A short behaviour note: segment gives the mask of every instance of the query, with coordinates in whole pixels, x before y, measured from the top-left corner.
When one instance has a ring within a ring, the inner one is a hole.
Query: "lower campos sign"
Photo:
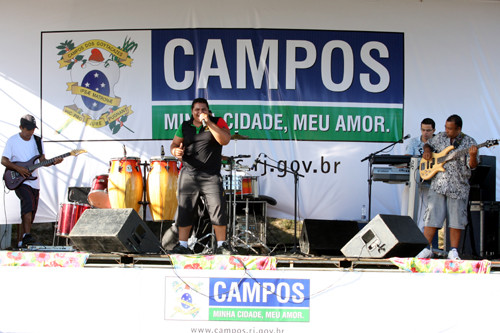
[[[282,279],[222,278],[186,278],[181,280],[177,278],[166,278],[165,311],[165,320],[197,320],[220,321],[237,321],[286,322],[309,322],[310,312],[310,281],[306,279]]]

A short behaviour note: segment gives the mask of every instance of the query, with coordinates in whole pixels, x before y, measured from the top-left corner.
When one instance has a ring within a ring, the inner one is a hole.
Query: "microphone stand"
[[[373,183],[372,176],[373,178],[372,169],[373,162],[375,155],[376,155],[386,150],[387,149],[392,147],[399,143],[403,142],[405,138],[403,138],[373,153],[371,153],[362,159],[361,162],[368,160],[368,169],[369,173],[368,182],[368,209],[367,218],[369,222],[371,219],[371,207],[372,187],[372,181]]]
[[[299,249],[297,245],[297,215],[298,193],[298,187],[299,177],[304,177],[304,175],[300,174],[296,171],[289,168],[284,168],[280,167],[276,164],[274,165],[267,163],[268,166],[273,167],[279,170],[279,171],[284,170],[293,174],[294,176],[294,245],[291,251],[292,254],[303,254]],[[258,157],[255,161],[256,164],[264,164]],[[268,157],[267,154],[263,156]],[[273,161],[277,163],[274,159]]]

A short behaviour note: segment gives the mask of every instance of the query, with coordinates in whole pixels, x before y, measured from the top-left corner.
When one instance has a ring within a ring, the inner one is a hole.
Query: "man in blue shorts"
[[[448,254],[448,258],[454,260],[460,260],[457,249],[459,245],[461,234],[467,224],[467,204],[470,188],[469,181],[471,170],[476,168],[478,164],[478,150],[476,140],[462,132],[462,118],[457,115],[452,115],[445,122],[445,132],[440,132],[428,141],[424,146],[423,159],[430,160],[433,152],[439,153],[452,144],[455,150],[468,150],[468,154],[449,161],[444,166],[445,171],[437,173],[432,179],[428,197],[428,205],[424,219],[425,223],[424,234],[430,245],[436,231],[442,227],[446,218],[450,232],[450,241],[451,249]],[[433,255],[431,249],[425,248],[416,256],[420,258],[429,258]]]

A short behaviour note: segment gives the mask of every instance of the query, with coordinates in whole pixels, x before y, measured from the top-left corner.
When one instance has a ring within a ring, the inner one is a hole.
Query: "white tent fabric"
[[[404,133],[418,135],[421,118],[430,117],[436,121],[438,131],[443,130],[446,118],[453,113],[461,115],[464,121],[463,130],[479,142],[500,137],[497,110],[500,105],[500,74],[498,33],[500,29],[500,3],[493,1],[409,1],[384,0],[380,1],[261,1],[243,2],[226,0],[214,2],[206,1],[148,1],[106,2],[90,0],[83,3],[75,1],[52,1],[53,7],[35,0],[1,3],[0,35],[5,50],[0,53],[0,106],[2,110],[0,144],[2,152],[7,138],[18,132],[19,117],[30,112],[40,121],[44,121],[41,135],[50,139],[64,120],[46,122],[51,112],[61,114],[59,106],[39,98],[49,92],[42,92],[40,50],[46,50],[40,43],[41,32],[131,29],[218,28],[292,29],[392,32],[404,33],[405,98],[404,103]],[[388,143],[291,141],[237,140],[224,147],[224,155],[249,154],[255,157],[262,152],[276,160],[297,161],[304,172],[310,162],[318,170],[328,162],[331,168],[328,173],[310,171],[299,183],[299,218],[338,219],[359,219],[362,205],[368,205],[367,163],[360,162],[363,157],[384,147]],[[127,155],[146,161],[159,154],[161,145],[170,146],[169,140],[149,140],[142,135],[144,129],[135,129],[134,134],[125,131],[113,140],[98,131],[86,129],[87,133],[93,133],[94,140],[46,142],[46,157],[52,157],[74,149],[85,148],[89,154],[67,158],[60,166],[41,169],[42,192],[37,222],[56,221],[59,204],[66,200],[68,186],[90,186],[94,176],[108,171],[110,158],[122,155],[123,145],[127,146]],[[276,198],[279,204],[269,209],[270,216],[292,218],[294,213],[293,177],[276,173],[264,175],[260,164],[254,175],[259,175],[260,193]],[[372,197],[372,213],[400,214],[402,186],[374,182]],[[150,68],[145,67],[134,111],[147,118],[151,107],[151,96],[139,94],[150,91]],[[3,223],[19,223],[19,202],[13,192],[5,194],[1,201],[4,213],[0,218]],[[399,143],[389,154],[402,154],[405,146]],[[482,148],[481,154],[498,156],[498,150]],[[130,87],[125,91],[115,91],[117,96],[130,95]],[[134,60],[138,67],[147,63],[139,58]],[[243,164],[252,164],[254,160],[244,160]],[[332,167],[339,161],[336,172]],[[140,45],[145,50],[151,45]],[[500,185],[496,179],[497,194]],[[43,77],[44,82],[51,78]]]

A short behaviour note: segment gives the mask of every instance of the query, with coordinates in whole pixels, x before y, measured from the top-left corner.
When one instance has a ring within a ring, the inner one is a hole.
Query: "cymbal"
[[[246,166],[238,164],[234,167],[235,172],[236,171],[249,171],[250,169],[250,167],[248,166]]]
[[[250,155],[238,154],[240,155],[233,156],[229,156],[221,155],[221,160],[223,161],[227,161],[237,159],[245,158],[249,158],[252,156]]]
[[[249,139],[249,136],[240,135],[239,133],[236,133],[231,136],[231,140],[244,140]]]

